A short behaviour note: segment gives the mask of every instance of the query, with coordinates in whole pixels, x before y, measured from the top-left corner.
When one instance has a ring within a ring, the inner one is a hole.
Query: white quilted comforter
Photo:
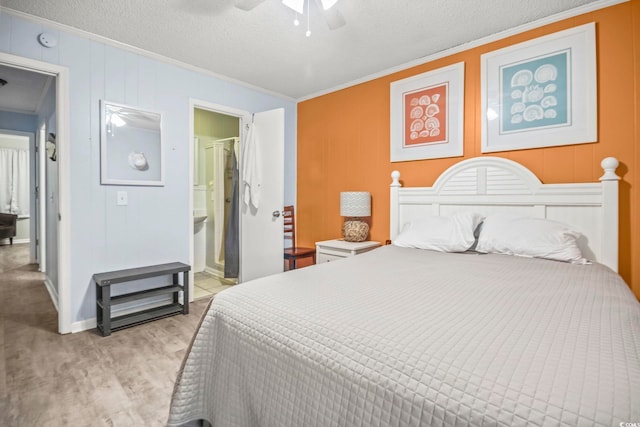
[[[443,426],[523,425],[612,426],[640,421],[640,305],[621,278],[603,265],[574,265],[558,262],[498,255],[449,254],[387,246],[356,257],[284,273],[245,283],[218,294],[204,317],[178,379],[170,412],[169,425],[179,425],[202,418],[216,427],[243,426]]]

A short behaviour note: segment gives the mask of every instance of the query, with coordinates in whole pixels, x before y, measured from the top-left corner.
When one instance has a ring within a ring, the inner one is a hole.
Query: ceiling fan
[[[333,7],[338,0],[314,0],[318,6],[326,23],[331,30],[339,28],[345,25],[346,22],[340,13],[337,8]],[[266,0],[234,0],[235,7],[247,11],[251,10]],[[305,0],[282,0],[282,3],[286,6],[292,9],[301,15],[304,15],[304,6]]]

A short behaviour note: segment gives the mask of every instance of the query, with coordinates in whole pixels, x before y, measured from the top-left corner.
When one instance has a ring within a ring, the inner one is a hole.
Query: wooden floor
[[[57,313],[43,284],[43,278],[34,265],[29,265],[28,243],[11,246],[0,246],[0,426],[165,426],[174,382],[184,354],[208,301],[199,299],[190,306],[191,314],[170,317],[116,332],[108,337],[101,337],[93,330],[75,334],[61,335],[57,333]]]

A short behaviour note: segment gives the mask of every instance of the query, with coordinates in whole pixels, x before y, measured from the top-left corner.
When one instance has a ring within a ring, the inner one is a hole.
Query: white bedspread
[[[521,425],[618,426],[620,422],[640,422],[640,304],[617,274],[599,264],[581,265],[500,255],[448,254],[387,246],[359,256],[267,277],[234,287],[216,296],[199,329],[176,386],[168,424],[179,425],[194,419],[206,419],[215,427],[246,426],[440,426]]]

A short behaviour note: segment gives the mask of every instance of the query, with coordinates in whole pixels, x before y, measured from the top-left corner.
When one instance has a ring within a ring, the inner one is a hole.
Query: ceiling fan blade
[[[236,7],[242,10],[248,11],[251,10],[257,6],[265,0],[234,0],[235,6]]]
[[[339,28],[345,25],[346,23],[341,13],[337,10],[338,9],[334,7],[326,11],[323,11],[323,15],[328,27],[332,30]]]
[[[345,26],[346,22],[341,14],[335,5],[328,10],[324,10],[321,0],[316,0],[316,4],[319,10],[322,14],[325,21],[330,29],[333,30]]]

